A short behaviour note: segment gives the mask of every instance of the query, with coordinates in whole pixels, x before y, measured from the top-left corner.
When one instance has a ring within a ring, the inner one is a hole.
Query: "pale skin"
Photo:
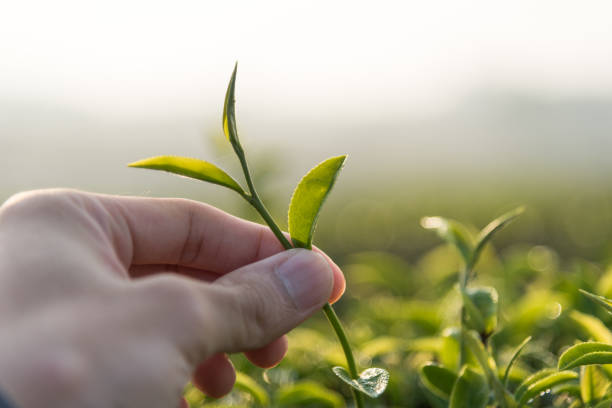
[[[286,333],[317,311],[328,301],[334,302],[343,294],[345,282],[341,270],[323,253],[294,249],[286,252],[267,227],[236,218],[213,207],[188,200],[107,196],[68,190],[43,190],[14,195],[0,209],[0,390],[20,408],[49,407],[75,408],[146,407],[174,408],[187,406],[181,398],[182,388],[190,380],[209,395],[219,397],[231,391],[236,375],[226,353],[242,352],[257,366],[270,367],[279,363],[287,351]]]

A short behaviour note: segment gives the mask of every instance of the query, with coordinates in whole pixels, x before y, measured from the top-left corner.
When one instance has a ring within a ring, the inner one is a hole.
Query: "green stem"
[[[466,314],[465,307],[462,303],[461,309],[460,320],[460,327],[461,327],[459,343],[459,370],[464,365],[466,357],[465,344],[464,334],[466,329],[465,324]],[[462,294],[468,283],[470,272],[470,268],[466,265],[461,276],[460,275],[459,283]]]
[[[240,161],[250,194],[251,195],[242,195],[257,211],[261,216],[285,249],[291,249],[293,247],[277,225],[259,197],[253,183],[244,152],[241,147],[235,148],[235,149],[235,150]]]
[[[234,146],[234,148],[241,164],[250,194],[243,194],[242,197],[250,203],[257,211],[261,216],[285,249],[291,249],[293,246],[282,232],[268,211],[259,197],[253,183],[244,152],[240,145]],[[352,351],[345,332],[337,315],[330,304],[326,303],[323,307],[323,310],[334,330],[340,342],[347,361],[348,369],[350,376],[354,379],[358,379],[358,371]],[[364,408],[364,404],[363,397],[360,392],[351,387],[356,406],[358,408]]]
[[[327,302],[323,307],[324,312],[334,330],[341,345],[347,361],[348,369],[351,378],[356,379],[358,378],[358,373],[357,368],[352,351],[345,332],[339,319],[332,306]],[[361,394],[352,388],[353,394],[357,407],[362,408],[363,406],[363,399]]]

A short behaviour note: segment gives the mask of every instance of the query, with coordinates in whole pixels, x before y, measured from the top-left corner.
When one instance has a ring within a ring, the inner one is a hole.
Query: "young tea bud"
[[[495,329],[497,325],[498,294],[495,288],[491,287],[474,287],[474,288],[465,288],[464,303],[471,302],[471,305],[466,304],[466,319],[465,321],[467,328],[475,330],[483,337],[488,337]]]

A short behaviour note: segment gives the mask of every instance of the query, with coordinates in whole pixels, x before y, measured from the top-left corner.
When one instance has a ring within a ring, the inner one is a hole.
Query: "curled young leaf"
[[[231,142],[231,143],[235,150],[240,145],[239,142],[236,126],[235,107],[235,85],[237,70],[237,63],[236,63],[231,77],[227,89],[224,103],[223,118],[222,120],[223,124],[223,129],[227,139]]]
[[[474,266],[476,263],[484,247],[494,234],[503,228],[525,211],[525,207],[521,206],[513,210],[502,215],[491,222],[481,230],[476,239],[476,243],[470,263],[470,266]]]
[[[449,400],[455,383],[457,379],[457,374],[445,367],[430,362],[422,366],[420,372],[420,378],[423,385],[436,395],[447,401]]]
[[[454,385],[450,397],[450,401],[449,408],[484,408],[488,401],[489,395],[489,390],[486,379],[480,374],[467,366],[464,366],[460,372]]]
[[[523,381],[515,392],[515,398],[521,407],[530,400],[538,396],[543,392],[548,390],[557,385],[572,381],[578,378],[578,374],[572,371],[557,371],[553,369],[545,369],[535,373]]]
[[[497,316],[498,294],[494,287],[473,287],[462,290],[463,301],[466,312],[466,324],[468,328],[476,330],[480,335],[490,335],[497,326]]]
[[[421,220],[421,226],[426,229],[430,229],[436,231],[439,236],[446,241],[456,247],[459,251],[466,264],[469,264],[474,248],[474,238],[468,229],[462,224],[457,221],[441,217],[435,216],[433,217],[423,217]]]
[[[358,379],[353,379],[343,367],[337,366],[332,368],[332,371],[343,381],[355,389],[373,398],[376,398],[382,394],[386,388],[389,380],[389,373],[385,370],[381,368],[369,368],[360,373]]]
[[[569,369],[580,366],[595,364],[612,364],[612,345],[600,342],[587,342],[577,344],[567,349],[560,357],[558,363],[558,369],[563,370]]]
[[[171,173],[204,181],[223,186],[231,189],[242,195],[246,194],[241,186],[230,176],[224,171],[211,163],[197,159],[184,157],[172,156],[157,156],[138,161],[128,164],[129,167],[143,168],[166,171]]]
[[[317,220],[322,206],[332,188],[347,156],[345,155],[330,158],[317,165],[312,169],[303,177],[294,191],[290,203],[288,217],[289,232],[294,246],[304,248],[311,249],[312,245],[312,239]]]

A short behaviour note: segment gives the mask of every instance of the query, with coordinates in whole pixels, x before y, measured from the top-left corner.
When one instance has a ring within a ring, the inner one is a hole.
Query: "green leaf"
[[[488,400],[489,389],[486,380],[483,376],[469,368],[468,366],[464,366],[460,372],[454,385],[451,391],[449,408],[484,408]]]
[[[426,229],[435,230],[440,237],[457,248],[462,256],[466,264],[469,264],[474,248],[474,240],[472,235],[464,225],[454,220],[436,216],[434,217],[425,217],[421,219],[421,226]]]
[[[288,220],[289,232],[294,246],[309,249],[312,247],[312,239],[317,220],[322,206],[332,188],[347,156],[345,155],[330,158],[317,165],[312,169],[303,177],[294,191],[290,203],[288,215]]]
[[[594,408],[610,408],[612,405],[612,398],[609,398],[602,401],[601,401],[594,406]]]
[[[577,344],[567,349],[560,357],[558,362],[558,366],[560,370],[570,369],[578,366],[594,364],[612,364],[612,346],[606,343],[596,342],[586,342]]]
[[[581,289],[578,290],[584,295],[588,297],[592,300],[593,300],[601,306],[604,307],[607,312],[612,313],[612,300],[606,298],[602,296],[596,295]]]
[[[452,392],[455,383],[457,379],[457,374],[454,372],[442,366],[432,363],[427,363],[421,367],[420,373],[420,377],[423,384],[426,387],[434,394],[448,401]]]
[[[344,401],[341,395],[324,387],[317,383],[312,381],[305,381],[285,386],[284,386],[277,391],[275,400],[279,406],[305,406],[309,404],[324,408],[341,408],[345,407]]]
[[[497,375],[497,367],[494,359],[485,348],[478,333],[472,330],[464,330],[463,334],[466,347],[471,351],[482,368],[488,380],[489,385],[495,394],[495,395],[499,402],[503,400],[506,407],[514,407],[515,403],[512,397],[501,383]]]
[[[515,393],[515,397],[521,407],[530,400],[557,385],[565,383],[574,380],[578,378],[578,374],[572,371],[557,371],[553,369],[545,369],[535,373],[523,381],[517,389]]]
[[[235,387],[240,390],[246,392],[252,396],[257,403],[262,406],[268,406],[270,399],[266,390],[262,387],[254,380],[252,378],[241,372],[236,372],[236,376]]]
[[[240,146],[236,127],[235,108],[235,85],[237,70],[237,61],[236,63],[227,88],[224,104],[223,117],[222,121],[223,123],[223,129],[227,139],[231,142],[235,149]]]
[[[241,186],[230,176],[225,172],[213,164],[198,159],[174,156],[157,156],[138,161],[128,164],[129,167],[144,168],[156,170],[162,170],[179,175],[196,179],[227,187],[237,192],[242,195],[245,193]]]
[[[592,339],[598,342],[607,343],[612,343],[612,334],[608,328],[604,324],[601,320],[593,316],[579,312],[573,309],[568,315],[569,318],[577,327],[583,331],[587,339]]]
[[[475,287],[473,288],[467,288],[462,291],[462,295],[466,314],[466,324],[468,328],[473,329],[482,335],[488,335],[493,332],[497,325],[497,316],[498,294],[494,287]]]
[[[375,398],[382,394],[386,388],[389,380],[389,375],[387,371],[381,368],[369,368],[360,373],[358,379],[353,379],[343,367],[337,366],[332,368],[333,372],[343,381],[355,389],[373,398]]]
[[[525,207],[521,206],[513,210],[502,215],[491,222],[481,230],[476,239],[476,243],[472,258],[470,261],[470,266],[475,265],[484,247],[494,234],[503,228],[525,211]]]
[[[489,354],[482,343],[479,334],[472,330],[464,330],[464,340],[466,345],[474,355],[486,374],[492,381],[497,379],[496,374],[497,370],[495,361]]]
[[[506,387],[507,387],[508,380],[511,368],[514,363],[517,359],[524,348],[527,344],[532,338],[531,336],[530,336],[523,340],[523,341],[517,348],[513,354],[506,368],[504,375],[503,382]]]
[[[580,393],[582,402],[586,404],[590,404],[595,398],[596,390],[594,374],[595,366],[582,366],[580,372]]]

